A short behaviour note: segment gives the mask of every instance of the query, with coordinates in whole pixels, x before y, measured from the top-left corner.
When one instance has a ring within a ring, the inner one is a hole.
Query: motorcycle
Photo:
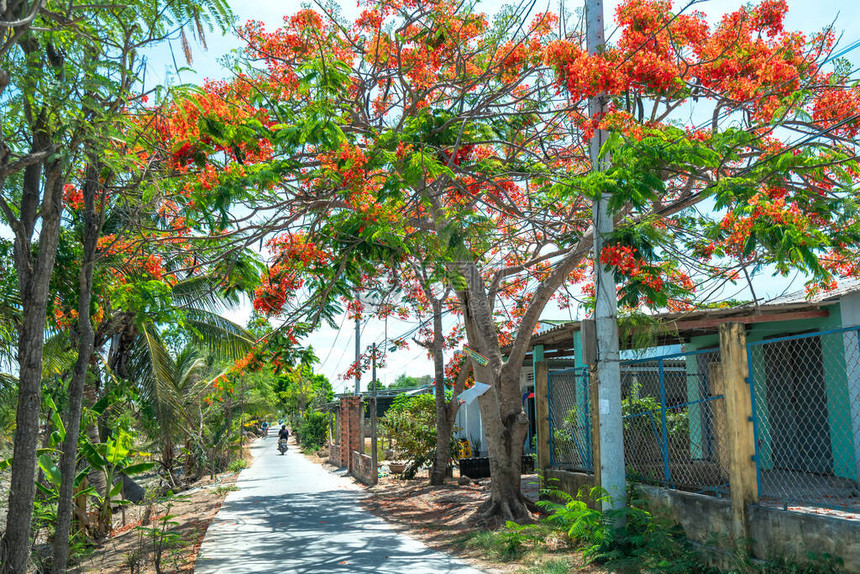
[[[281,455],[284,455],[286,451],[288,448],[287,443],[287,439],[285,438],[280,438],[278,444],[278,451],[279,449]]]

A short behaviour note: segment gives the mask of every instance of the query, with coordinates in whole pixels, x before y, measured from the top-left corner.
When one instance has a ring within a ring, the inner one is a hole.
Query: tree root
[[[491,498],[481,505],[478,511],[481,520],[485,522],[488,526],[499,526],[509,521],[515,522],[519,524],[526,524],[535,522],[535,518],[530,510],[530,506],[536,508],[536,506],[520,494],[513,500],[494,500]]]

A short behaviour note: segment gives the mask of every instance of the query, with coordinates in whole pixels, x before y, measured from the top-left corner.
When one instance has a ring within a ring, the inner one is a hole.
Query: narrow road
[[[481,574],[481,572],[452,557],[431,549],[420,542],[396,531],[388,523],[364,510],[359,501],[365,493],[347,477],[330,473],[305,458],[293,443],[285,456],[278,455],[275,438],[271,436],[252,445],[253,465],[242,471],[236,484],[240,490],[230,493],[208,528],[195,567],[195,574],[284,573],[338,573]]]

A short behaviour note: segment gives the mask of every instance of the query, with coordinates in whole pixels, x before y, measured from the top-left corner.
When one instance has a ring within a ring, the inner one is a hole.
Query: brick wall
[[[361,418],[361,397],[341,397],[337,421],[337,429],[338,437],[337,444],[331,446],[330,461],[340,467],[348,468],[351,473],[353,469],[352,452],[360,450]]]
[[[351,475],[361,482],[370,485],[375,484],[374,477],[372,473],[372,460],[371,456],[359,453],[354,450],[351,454]]]

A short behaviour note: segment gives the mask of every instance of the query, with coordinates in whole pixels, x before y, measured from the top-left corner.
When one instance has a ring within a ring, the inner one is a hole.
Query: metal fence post
[[[745,544],[749,537],[749,505],[758,502],[758,494],[755,455],[755,436],[752,419],[752,402],[748,379],[749,375],[744,324],[738,323],[725,323],[720,325],[721,381],[725,397],[727,442],[728,450],[731,502],[733,521],[733,535],[736,541]]]
[[[658,360],[658,373],[660,389],[661,419],[662,436],[661,437],[662,442],[661,449],[663,461],[664,479],[665,483],[674,488],[669,458],[669,444],[667,424],[666,387],[663,359]]]
[[[594,486],[601,486],[601,447],[599,438],[600,434],[600,409],[595,406],[598,405],[598,383],[596,367],[591,366],[588,371],[588,382],[589,400],[591,407],[591,434],[592,456],[592,465],[594,476]],[[626,456],[623,452],[616,455],[622,457]]]
[[[550,439],[549,416],[548,371],[548,364],[543,360],[534,362],[535,390],[536,430],[537,464],[542,473],[550,466]]]

